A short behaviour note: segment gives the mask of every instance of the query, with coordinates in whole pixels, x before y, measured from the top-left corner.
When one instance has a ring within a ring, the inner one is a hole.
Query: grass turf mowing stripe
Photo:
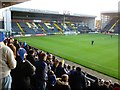
[[[47,51],[56,55],[74,62],[80,64],[84,66],[98,71],[113,77],[118,78],[118,44],[118,40],[117,36],[113,36],[111,39],[110,35],[94,34],[83,34],[81,35],[75,35],[63,36],[65,35],[57,36],[51,36],[35,37],[19,38],[19,40],[25,41],[30,45],[43,50]],[[94,40],[94,45],[91,45],[91,41]]]

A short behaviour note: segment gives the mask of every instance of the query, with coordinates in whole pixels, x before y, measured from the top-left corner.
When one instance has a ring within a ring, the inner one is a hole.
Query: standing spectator
[[[26,55],[26,59],[32,63],[34,66],[35,64],[35,53],[33,49],[30,49],[27,56]]]
[[[13,38],[9,38],[11,39],[8,39],[8,43],[7,46],[10,47],[14,54],[15,59],[16,57],[16,48],[13,43]]]
[[[70,78],[69,81],[71,88],[71,90],[84,90],[86,87],[86,81],[85,77],[82,72],[80,67],[77,67],[75,72],[70,74]]]
[[[47,74],[48,70],[46,62],[47,56],[43,51],[42,53],[38,54],[38,59],[40,60],[36,61],[35,67],[36,65],[36,90],[45,90],[46,88]]]
[[[28,55],[27,54],[26,58],[29,62],[35,66],[35,54],[33,49],[30,49]],[[35,88],[35,75],[33,75],[30,77],[31,81],[31,87],[34,88]]]
[[[52,66],[51,65],[51,69],[55,74],[56,72],[56,68],[58,67],[59,61],[58,59],[55,59]]]
[[[4,40],[4,33],[2,32],[0,32],[0,90],[9,90],[11,87],[12,79],[10,73],[12,68],[13,70],[16,66],[16,61],[14,57],[13,51],[7,46],[6,47],[2,41]]]
[[[27,52],[28,54],[29,49],[27,43],[25,42],[24,41],[21,47],[25,49]]]
[[[75,66],[72,66],[72,70],[70,70],[69,75],[74,73],[75,71]]]
[[[13,45],[14,43],[14,45],[16,48],[16,54],[17,56],[17,52],[20,47],[20,45],[18,41],[18,40],[15,39]]]
[[[59,62],[59,63],[56,69],[56,77],[58,78],[62,78],[60,77],[64,74],[66,74],[64,68],[63,66],[62,68],[62,62]]]
[[[18,51],[18,57],[16,57],[17,62],[17,66],[12,72],[13,81],[12,86],[13,84],[13,89],[17,89],[16,90],[20,88],[26,90],[31,89],[31,83],[30,78],[35,72],[35,68],[36,70],[35,66],[34,66],[27,60],[26,59],[26,50],[24,48],[20,48]]]

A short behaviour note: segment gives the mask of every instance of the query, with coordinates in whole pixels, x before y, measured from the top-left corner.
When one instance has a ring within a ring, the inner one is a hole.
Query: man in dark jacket
[[[38,56],[39,60],[35,62],[37,63],[35,64],[36,68],[36,90],[45,90],[46,88],[47,74],[48,71],[46,62],[45,62],[47,58],[47,55],[44,53],[40,53]]]
[[[36,69],[35,66],[34,66],[27,60],[25,60],[26,54],[26,50],[24,48],[20,48],[18,51],[18,56],[16,57],[17,63],[17,65],[15,69],[13,70],[11,74],[12,74],[13,80],[13,84],[12,82],[13,86],[12,88],[16,90],[20,89],[19,88],[27,90],[31,88],[30,79],[30,77],[34,74]]]
[[[85,77],[81,71],[81,68],[79,67],[77,67],[75,72],[71,74],[70,75],[69,84],[70,82],[71,90],[84,90],[86,87],[86,82]]]

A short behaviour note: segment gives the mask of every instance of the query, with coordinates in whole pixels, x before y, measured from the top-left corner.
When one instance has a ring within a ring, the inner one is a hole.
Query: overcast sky
[[[85,14],[89,15],[93,15],[97,16],[98,20],[100,17],[100,13],[104,11],[117,11],[118,9],[118,4],[119,0],[30,0],[32,1],[28,1],[15,6],[19,7],[28,8],[36,9],[45,10],[58,11],[62,13],[65,11],[72,13]]]

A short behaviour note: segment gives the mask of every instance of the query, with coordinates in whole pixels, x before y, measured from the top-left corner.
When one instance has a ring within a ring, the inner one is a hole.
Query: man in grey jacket
[[[3,32],[0,32],[0,90],[10,90],[11,88],[12,79],[10,73],[12,68],[13,70],[16,66],[16,61],[14,57],[13,51],[7,46],[4,45],[3,41],[5,37]]]

